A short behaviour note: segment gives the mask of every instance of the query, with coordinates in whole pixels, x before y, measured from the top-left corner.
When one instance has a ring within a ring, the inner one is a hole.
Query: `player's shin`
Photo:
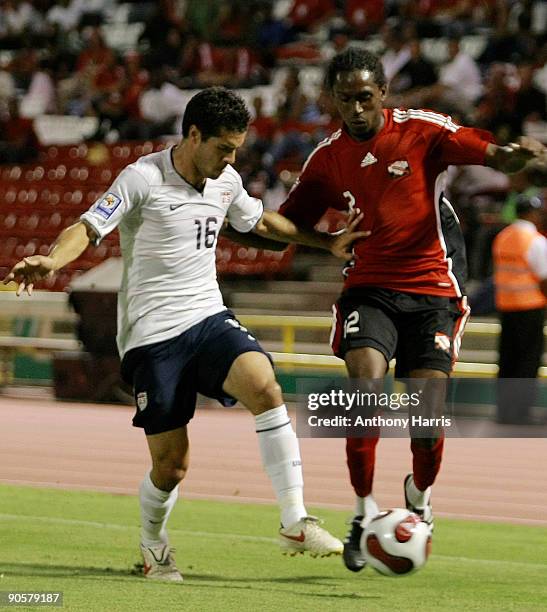
[[[139,491],[139,495],[141,515],[141,542],[143,546],[152,547],[164,544],[168,544],[168,540],[166,528],[167,521],[172,510],[178,498],[178,485],[170,492],[160,490],[153,483],[148,472],[142,482]]]
[[[260,450],[264,468],[272,483],[281,511],[281,522],[284,527],[288,527],[307,515],[303,500],[303,481],[301,459],[298,440],[291,424],[285,405],[283,405],[255,416],[255,420]]]
[[[413,458],[413,480],[418,491],[426,491],[434,482],[437,475],[440,470],[444,445],[444,431],[441,430],[436,437],[430,438],[412,438],[411,443],[411,447]]]
[[[379,428],[371,428],[370,433],[367,437],[359,438],[347,438],[346,443],[346,454],[351,483],[355,491],[357,497],[362,499],[370,495],[372,491],[375,463],[376,446],[379,438]],[[357,514],[364,514],[364,506],[363,511]]]

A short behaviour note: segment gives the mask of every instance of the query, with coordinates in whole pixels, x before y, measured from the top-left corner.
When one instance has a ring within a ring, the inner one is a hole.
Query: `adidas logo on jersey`
[[[390,175],[398,177],[410,174],[410,168],[408,162],[405,160],[397,160],[388,166],[387,170]]]
[[[368,152],[361,162],[361,167],[365,167],[373,164],[377,162],[378,161],[376,157],[370,152]]]

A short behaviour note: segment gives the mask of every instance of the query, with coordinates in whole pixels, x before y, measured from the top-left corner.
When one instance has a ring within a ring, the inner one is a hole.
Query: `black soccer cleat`
[[[350,523],[350,528],[346,537],[344,540],[343,561],[347,569],[354,572],[358,572],[365,568],[366,562],[365,558],[361,550],[360,543],[364,529],[362,526],[363,516],[358,515],[353,517]]]

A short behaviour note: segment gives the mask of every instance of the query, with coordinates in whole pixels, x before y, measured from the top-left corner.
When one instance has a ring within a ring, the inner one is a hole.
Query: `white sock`
[[[139,494],[141,515],[141,543],[147,547],[163,545],[168,543],[168,538],[166,528],[166,524],[169,516],[178,498],[178,485],[170,492],[163,491],[157,488],[153,483],[150,477],[150,473],[147,473],[142,482],[139,490]]]
[[[283,527],[288,527],[307,515],[303,500],[303,481],[301,459],[298,441],[291,424],[285,405],[269,410],[255,417],[256,428],[263,466],[271,481],[281,510],[281,523]]]
[[[406,490],[408,498],[411,504],[417,508],[423,508],[429,504],[431,493],[431,487],[429,487],[424,491],[420,491],[416,486],[413,478],[410,478],[408,482]]]
[[[379,509],[371,493],[367,497],[362,497],[356,496],[355,515],[358,516],[363,516],[369,519],[375,516],[379,513]]]

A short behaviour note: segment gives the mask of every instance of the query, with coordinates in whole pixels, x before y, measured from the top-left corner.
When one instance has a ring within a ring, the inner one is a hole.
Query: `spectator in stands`
[[[496,26],[494,33],[488,38],[488,42],[486,47],[478,59],[479,63],[483,65],[487,65],[493,62],[517,62],[525,58],[533,58],[538,56],[538,43],[535,36],[533,36],[530,30],[530,22],[524,18],[516,20],[511,27],[508,23],[507,8],[505,2],[502,2],[499,7],[497,18],[495,22]]]
[[[83,71],[87,68],[91,68],[92,72],[96,72],[98,68],[102,68],[110,63],[114,54],[112,50],[106,43],[98,27],[87,29],[83,35],[85,41],[85,45],[78,57],[75,68],[79,71]]]
[[[290,33],[288,23],[284,20],[275,17],[273,3],[264,3],[259,7],[254,16],[255,20],[254,30],[255,28],[254,39],[256,42],[256,47],[261,50],[268,57],[273,58],[276,49],[281,46],[293,40],[293,35]]]
[[[174,76],[177,75],[181,65],[182,53],[184,43],[182,34],[178,28],[171,26],[164,35],[164,39],[156,45],[150,49],[146,59],[146,65],[151,71],[159,68],[166,69]]]
[[[124,84],[125,74],[124,68],[120,63],[114,54],[110,54],[103,63],[96,66],[90,83],[91,87],[91,95],[96,99],[122,89]]]
[[[470,30],[474,4],[473,0],[427,0],[420,2],[409,1],[404,3],[403,13],[405,18],[416,21],[419,37],[439,37],[446,33],[447,28],[453,28],[456,24],[460,31]]]
[[[190,35],[187,39],[183,50],[181,71],[182,77],[179,83],[181,87],[190,88],[199,88],[214,85],[224,84],[228,82],[230,78],[230,59],[227,50],[216,47],[211,43],[200,39],[194,35]]]
[[[81,15],[81,10],[82,6],[80,0],[57,0],[51,7],[46,14],[46,22],[51,25],[54,26],[57,31],[67,32],[76,28],[79,23]]]
[[[150,82],[143,90],[139,99],[139,107],[140,119],[128,118],[120,127],[120,136],[121,140],[136,139],[144,140],[157,138],[161,136],[175,133],[174,123],[177,116],[177,109],[185,108],[180,100],[174,100],[170,95],[175,87],[167,81],[163,72],[159,70],[150,74]]]
[[[534,167],[530,169],[525,169],[520,172],[514,174],[509,177],[509,188],[507,196],[503,203],[501,211],[501,217],[503,222],[509,224],[514,222],[517,217],[517,200],[522,196],[529,198],[538,197],[543,200],[543,191],[541,187],[536,185]]]
[[[145,21],[145,25],[144,29],[140,35],[138,40],[140,48],[145,48],[152,51],[160,45],[164,43],[165,37],[165,33],[169,26],[169,20],[165,13],[165,7],[163,3],[154,4],[154,8],[151,14]]]
[[[238,47],[229,48],[224,51],[227,58],[228,76],[225,85],[234,88],[250,88],[255,86],[268,84],[269,80],[269,76],[268,72],[261,62],[259,54],[255,50],[248,46],[240,46]]]
[[[547,40],[543,45],[540,51],[537,56],[537,67],[534,73],[533,82],[536,87],[545,94],[547,94]]]
[[[480,72],[478,66],[471,56],[461,49],[460,36],[454,35],[448,40],[448,61],[440,69],[439,82],[431,88],[424,102],[436,108],[449,112],[457,112],[467,115],[472,110],[475,103],[482,93],[482,84]]]
[[[257,145],[259,148],[266,147],[269,142],[273,139],[276,130],[278,126],[278,121],[275,117],[269,116],[265,116],[263,110],[263,100],[261,96],[258,95],[253,98],[253,103],[254,117],[250,125],[248,138],[256,148]]]
[[[14,49],[21,48],[26,37],[41,26],[40,15],[36,13],[31,3],[24,0],[2,0],[0,7],[0,22],[3,26],[2,39],[2,48],[8,49],[9,48]]]
[[[423,57],[421,53],[421,47],[419,39],[413,38],[406,44],[410,53],[410,58],[393,79],[390,84],[389,97],[388,101],[390,105],[397,106],[402,106],[410,108],[415,107],[422,106],[422,101],[424,89],[434,85],[437,81],[437,76],[433,64]]]
[[[83,28],[87,26],[91,26],[96,27],[105,22],[105,14],[109,7],[114,4],[114,0],[80,0],[81,14],[79,23],[79,27]]]
[[[125,72],[126,76],[125,89],[123,93],[123,99],[128,118],[133,119],[140,119],[139,101],[141,94],[148,84],[150,76],[148,70],[144,69],[141,64],[141,55],[135,51],[131,51],[126,53],[124,60],[125,62]]]
[[[74,71],[74,59],[69,55],[62,55],[57,58],[56,63],[57,103],[60,114],[83,116],[90,112],[91,100],[89,94],[89,78],[85,71]]]
[[[545,93],[534,85],[534,66],[532,62],[524,60],[518,65],[518,72],[520,80],[519,87],[515,96],[515,102],[512,117],[513,121],[512,125],[514,133],[524,133],[524,124],[528,122],[547,121],[547,99]]]
[[[346,0],[344,10],[344,14],[346,22],[350,26],[353,37],[361,39],[378,31],[384,20],[385,5],[384,0]]]
[[[526,30],[531,34],[544,34],[547,26],[547,7],[544,0],[518,0],[512,2],[508,14],[508,27],[509,31],[516,32],[522,29]]]
[[[98,67],[90,82],[91,107],[98,120],[98,128],[96,133],[92,136],[90,140],[99,140],[116,138],[117,134],[112,132],[114,129],[117,133],[129,117],[127,110],[124,94],[127,83],[125,69],[123,65],[118,62],[113,54],[103,66]]]
[[[208,0],[205,2],[202,0],[187,0],[186,5],[185,18],[189,26],[191,32],[197,35],[199,39],[209,41],[214,39],[218,30],[218,22],[220,15],[221,0]]]
[[[43,114],[52,113],[56,112],[56,88],[53,76],[53,68],[50,60],[45,58],[39,61],[37,68],[32,75],[28,89],[21,99],[20,108],[21,114],[26,117],[36,117]]]
[[[501,423],[527,423],[530,418],[530,409],[533,404],[536,391],[535,381],[542,357],[544,344],[543,329],[547,296],[547,239],[539,232],[545,228],[546,212],[543,201],[538,197],[521,195],[517,200],[516,206],[517,220],[498,234],[493,244],[494,278],[496,293],[496,306],[501,316],[501,331],[499,348],[498,399],[497,421]]]
[[[490,66],[485,80],[483,96],[479,100],[472,116],[475,124],[495,133],[498,140],[507,141],[511,139],[511,126],[514,122],[513,115],[516,109],[516,99],[514,90],[509,85],[509,77],[506,64],[495,63]],[[522,133],[520,128],[513,134],[516,136]]]
[[[10,62],[0,58],[0,112],[7,112],[7,104],[9,100],[15,96],[15,82],[11,72]]]
[[[381,57],[381,60],[386,78],[390,82],[407,63],[411,57],[411,53],[406,36],[408,31],[400,24],[395,24],[385,23],[382,29],[382,38],[385,49]]]
[[[316,102],[308,97],[304,92],[300,80],[300,73],[295,66],[289,68],[284,84],[277,110],[277,120],[279,126],[271,145],[263,159],[264,163],[269,167],[275,166],[281,159],[292,156],[296,164],[302,163],[315,146],[318,138],[313,136],[321,120],[321,114]]]
[[[277,113],[280,123],[287,123],[295,122],[299,123],[308,123],[317,119],[318,113],[316,105],[304,92],[301,81],[300,72],[298,68],[294,66],[290,66],[283,84],[283,87],[280,93],[281,98],[278,106]]]
[[[321,25],[329,20],[335,14],[335,5],[333,0],[293,0],[292,4],[287,17],[293,32],[298,33],[306,32],[307,33],[315,32]]]
[[[250,31],[250,20],[249,3],[235,2],[229,2],[224,0],[219,7],[218,26],[215,42],[219,45],[237,46],[247,43]]]
[[[0,163],[27,163],[37,158],[39,149],[39,142],[33,127],[33,120],[28,118],[21,117],[19,113],[19,105],[16,99],[12,98],[8,104],[8,113],[0,121]]]

